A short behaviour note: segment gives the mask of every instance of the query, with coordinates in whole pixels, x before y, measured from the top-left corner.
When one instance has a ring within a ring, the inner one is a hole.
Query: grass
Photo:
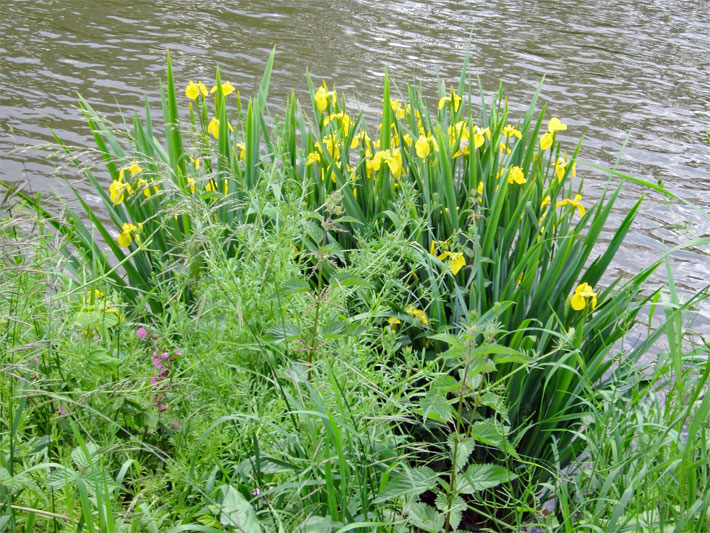
[[[549,531],[697,531],[707,527],[707,348],[688,336],[684,318],[705,293],[682,303],[671,282],[667,291],[650,291],[645,283],[654,270],[666,264],[672,281],[669,253],[631,278],[600,283],[642,204],[634,205],[603,249],[598,241],[621,187],[610,187],[595,203],[581,198],[584,182],[574,176],[579,144],[566,151],[556,135],[567,126],[537,111],[537,94],[523,117],[512,118],[500,93],[491,101],[475,98],[464,69],[457,87],[441,88],[437,110],[429,111],[415,87],[403,93],[386,77],[380,128],[370,130],[363,117],[349,115],[344,97],[326,84],[313,85],[307,110],[292,97],[280,119],[265,113],[273,54],[257,95],[246,103],[217,75],[213,96],[194,83],[178,91],[169,62],[162,109],[165,145],[154,137],[151,110],[127,132],[108,124],[82,99],[81,103],[111,183],[108,188],[82,163],[77,167],[103,200],[108,222],[102,222],[76,194],[80,212],[66,207],[63,218],[48,211],[42,199],[17,193],[22,202],[3,223],[0,314],[2,360],[0,402],[0,527],[13,531],[437,531],[474,530],[521,531],[534,525]],[[664,318],[632,346],[625,339],[648,312]],[[644,373],[637,360],[664,343],[655,366]]]

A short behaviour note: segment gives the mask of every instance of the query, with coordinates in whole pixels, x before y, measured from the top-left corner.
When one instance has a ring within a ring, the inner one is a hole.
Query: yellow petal
[[[418,158],[424,159],[428,156],[430,152],[430,148],[429,143],[425,135],[420,135],[415,144],[415,148]]]
[[[191,81],[190,81],[186,88],[185,92],[186,96],[187,97],[191,99],[196,99],[200,92],[198,85]]]
[[[562,123],[558,117],[552,117],[548,123],[548,131],[553,134],[558,131],[567,131],[567,125]]]
[[[571,296],[570,300],[570,304],[572,308],[576,311],[580,311],[584,309],[586,304],[585,298],[581,295],[576,293]]]
[[[219,120],[214,117],[213,117],[208,125],[207,129],[208,133],[212,134],[216,140],[217,139],[219,138],[219,133],[220,127],[219,129],[220,124]]]
[[[463,253],[452,253],[451,255],[453,258],[448,267],[455,276],[466,264],[465,257],[464,259]]]
[[[548,132],[547,132],[541,137],[540,142],[540,147],[543,151],[549,149],[553,142],[553,134]]]
[[[128,247],[132,240],[132,238],[130,232],[123,232],[118,236],[117,241],[120,247]]]

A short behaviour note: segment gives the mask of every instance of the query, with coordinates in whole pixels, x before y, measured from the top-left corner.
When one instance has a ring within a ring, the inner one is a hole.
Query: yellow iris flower
[[[194,100],[201,94],[203,97],[208,95],[207,90],[205,85],[201,82],[194,83],[193,81],[190,81],[187,86],[185,92],[186,96],[190,99]]]
[[[442,262],[447,259],[450,259],[447,266],[455,276],[466,264],[466,261],[462,253],[458,252],[450,252],[446,251],[437,257]]]
[[[508,124],[502,130],[501,134],[507,138],[511,136],[515,136],[516,138],[521,139],[523,134],[512,125]]]
[[[132,160],[130,165],[121,168],[119,172],[119,180],[122,180],[125,172],[128,171],[132,177],[144,170],[137,164],[136,160]]]
[[[124,183],[122,177],[118,180],[114,180],[109,187],[110,198],[112,202],[116,205],[120,205],[124,201],[126,194],[131,195],[133,191],[132,186],[128,183]]]
[[[320,153],[316,151],[315,151],[308,154],[306,162],[306,166],[308,166],[314,163],[320,163],[321,159]]]
[[[221,83],[222,92],[225,97],[232,93],[236,90],[229,81],[228,81]],[[216,93],[217,89],[217,84],[210,89],[210,94]]]
[[[237,142],[239,143],[235,143],[235,147],[240,150],[239,151],[239,159],[243,161],[246,160],[246,148],[244,143]]]
[[[220,121],[215,117],[213,117],[208,125],[207,129],[208,133],[212,134],[216,140],[219,138],[220,125]],[[228,129],[233,132],[233,128],[230,123],[227,123]]]
[[[328,106],[328,100],[330,100],[331,105],[335,105],[337,100],[337,95],[335,90],[329,92],[325,81],[323,81],[322,85],[316,92],[314,96],[316,106],[320,111],[324,111]]]
[[[122,230],[117,239],[118,244],[122,247],[128,247],[135,237],[136,242],[139,243],[140,242],[138,234],[139,227],[142,228],[142,224],[138,223],[138,227],[130,223],[123,223],[121,229]]]
[[[508,183],[511,184],[515,183],[521,185],[526,183],[527,181],[524,175],[523,169],[518,166],[514,166],[509,169],[508,174]]]
[[[425,159],[431,152],[431,148],[438,152],[438,144],[435,138],[431,135],[427,136],[423,134],[421,134],[415,143],[415,148],[418,158]]]
[[[559,131],[567,131],[567,125],[561,122],[559,118],[553,116],[548,123],[548,131],[553,134]]]
[[[454,90],[453,86],[451,86],[449,96],[445,96],[440,99],[438,105],[438,109],[441,110],[447,103],[451,103],[453,107],[453,111],[457,112],[460,106],[462,100],[461,96],[457,95]]]
[[[561,122],[559,118],[553,116],[548,123],[548,131],[541,137],[540,142],[540,146],[543,151],[548,149],[552,145],[554,138],[555,133],[558,131],[567,131],[567,125]]]
[[[562,207],[566,205],[569,205],[573,207],[577,208],[581,217],[584,217],[586,211],[585,207],[581,204],[582,196],[578,193],[573,200],[568,199],[562,200],[564,201],[557,202],[556,207]]]
[[[564,159],[558,158],[555,164],[555,170],[558,181],[561,181],[564,176],[568,163],[567,157],[567,153],[565,151],[565,155]],[[576,163],[572,163],[572,174],[576,179]]]
[[[405,108],[400,100],[390,99],[390,104],[393,112],[397,120],[402,120],[405,116]]]
[[[392,331],[396,330],[398,325],[402,323],[401,322],[398,318],[394,317],[389,317],[387,320],[389,326],[388,326]]]
[[[597,294],[590,285],[585,282],[577,286],[574,293],[570,298],[570,306],[576,311],[582,311],[587,305],[587,299],[589,299],[593,310],[597,304]]]

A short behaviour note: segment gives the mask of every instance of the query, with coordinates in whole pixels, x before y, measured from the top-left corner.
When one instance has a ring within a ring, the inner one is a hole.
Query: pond
[[[347,96],[350,106],[373,116],[380,102],[384,69],[398,82],[414,81],[434,102],[438,78],[448,84],[456,81],[470,40],[470,70],[491,94],[501,81],[515,120],[519,118],[544,74],[542,101],[570,127],[565,138],[571,151],[577,138],[584,137],[581,160],[611,167],[625,144],[617,170],[663,185],[706,210],[710,204],[710,148],[705,131],[710,125],[710,4],[704,0],[508,0],[458,1],[292,0],[274,3],[262,0],[197,2],[181,0],[93,0],[4,0],[0,5],[0,132],[0,179],[43,191],[62,189],[55,164],[36,146],[52,141],[49,128],[69,144],[91,146],[88,130],[74,106],[78,92],[88,99],[96,109],[115,121],[141,108],[144,93],[157,109],[159,84],[165,74],[165,51],[170,48],[178,81],[213,79],[215,67],[246,96],[254,93],[270,50],[277,50],[269,102],[277,109],[293,88],[305,102],[307,69],[318,84],[323,78]],[[616,273],[634,273],[657,257],[666,246],[689,239],[689,234],[710,235],[710,223],[683,204],[669,204],[657,194],[647,194],[643,209],[614,267]],[[685,292],[697,290],[710,280],[710,264],[700,249],[676,253],[674,265],[677,282]],[[588,197],[598,196],[609,180],[602,174],[580,165]],[[618,223],[629,206],[646,190],[637,184],[626,185],[612,222]],[[90,202],[100,205],[87,186],[78,185]],[[710,323],[710,311],[702,310],[703,322]]]

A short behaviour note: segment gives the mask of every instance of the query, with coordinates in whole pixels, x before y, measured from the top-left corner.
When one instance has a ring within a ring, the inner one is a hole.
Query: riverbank
[[[244,101],[228,80],[175,82],[169,61],[163,104],[164,142],[152,135],[157,114],[124,130],[105,121],[81,100],[110,183],[97,179],[91,164],[78,167],[109,215],[105,223],[77,192],[78,213],[67,208],[61,219],[44,210],[41,200],[20,195],[26,205],[2,225],[1,326],[3,330],[2,439],[7,444],[0,478],[4,525],[11,530],[196,531],[515,531],[534,526],[550,531],[704,529],[708,520],[706,432],[710,402],[702,393],[708,381],[707,349],[686,330],[684,317],[706,294],[681,302],[672,283],[665,292],[647,290],[646,281],[656,268],[672,268],[667,255],[630,278],[608,280],[608,268],[643,204],[633,204],[605,244],[599,240],[622,186],[612,188],[596,202],[588,199],[576,163],[579,146],[557,138],[573,131],[562,119],[538,111],[537,94],[525,112],[511,113],[502,95],[481,101],[463,73],[457,84],[441,88],[433,110],[413,87],[399,98],[385,77],[380,126],[370,131],[360,116],[350,114],[342,94],[320,79],[310,87],[311,102],[290,101],[282,118],[266,114],[272,55],[255,98]],[[643,312],[663,319],[632,346],[624,340]],[[636,362],[651,349],[659,353],[653,369],[640,368]],[[655,400],[659,389],[669,390],[664,404]]]

